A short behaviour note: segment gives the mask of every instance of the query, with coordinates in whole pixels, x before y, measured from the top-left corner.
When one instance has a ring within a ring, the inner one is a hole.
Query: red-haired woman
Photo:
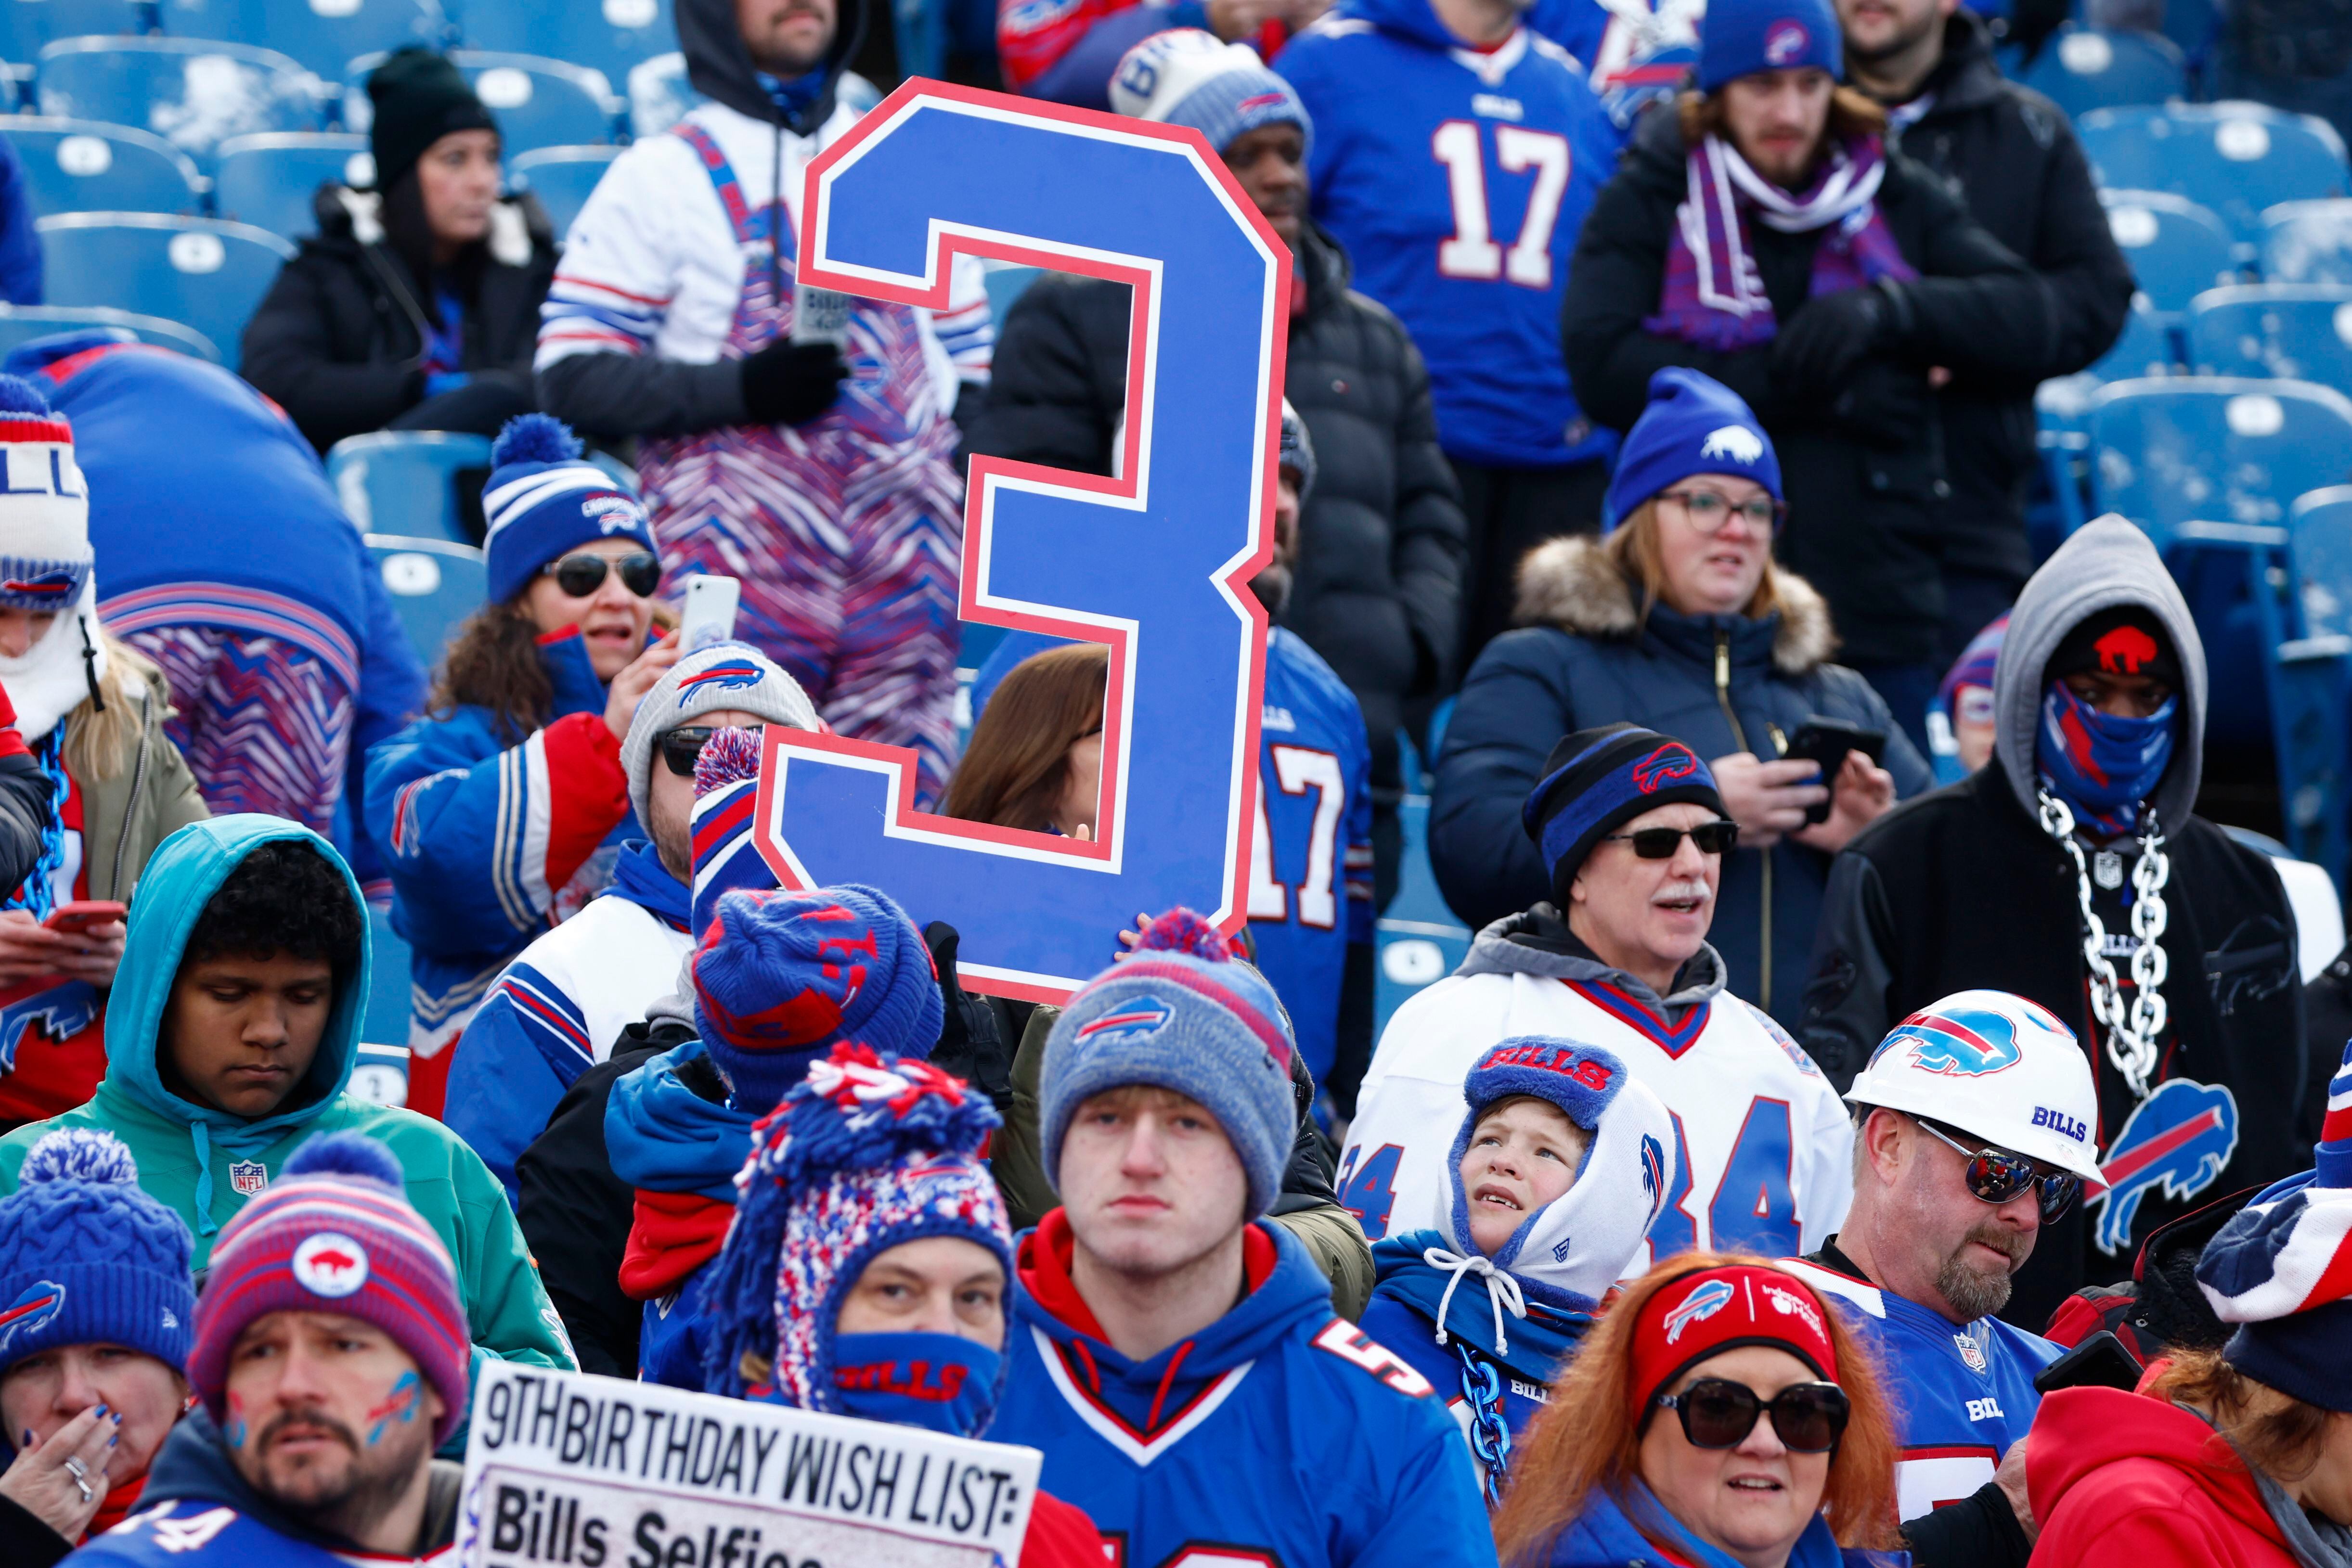
[[[1691,1253],[1662,1264],[1631,1287],[1590,1333],[1513,1464],[1510,1488],[1494,1522],[1503,1568],[1609,1568],[1656,1558],[1686,1568],[1814,1568],[1903,1560],[1877,1552],[1895,1542],[1893,1432],[1874,1365],[1820,1295],[1795,1276],[1743,1255]]]

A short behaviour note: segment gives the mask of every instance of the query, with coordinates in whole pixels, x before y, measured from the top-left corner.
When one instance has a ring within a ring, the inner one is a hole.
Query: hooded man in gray
[[[2201,1204],[2302,1167],[2301,1145],[2316,1135],[2335,1051],[2306,1052],[2294,915],[2269,861],[2196,815],[2208,689],[2202,645],[2186,604],[2147,536],[2113,516],[2077,531],[2030,580],[2012,614],[1995,671],[1995,755],[1975,776],[1904,804],[1854,839],[1832,867],[1800,1035],[1811,1056],[1843,1090],[1893,1025],[1937,998],[1969,988],[2007,990],[2042,1005],[2072,1028],[2092,1061],[2099,1091],[2099,1124],[2082,1131],[2097,1146],[2108,1188],[2045,1226],[2002,1316],[2038,1332],[2061,1299],[2084,1283],[2122,1278],[2150,1230]],[[1951,1045],[1950,1072],[1988,1077],[2017,1060],[2017,1045],[1991,1028]]]

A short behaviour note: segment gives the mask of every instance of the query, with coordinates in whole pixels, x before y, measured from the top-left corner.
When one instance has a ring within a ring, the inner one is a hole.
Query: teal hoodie
[[[313,1133],[355,1130],[385,1143],[405,1171],[408,1199],[433,1227],[455,1260],[477,1355],[570,1369],[575,1365],[558,1318],[541,1283],[501,1186],[468,1146],[437,1122],[407,1110],[372,1105],[345,1092],[358,1050],[371,959],[364,936],[359,970],[338,994],[311,1070],[276,1113],[253,1120],[186,1101],[164,1087],[156,1061],[160,1024],[192,930],[205,907],[237,864],[261,844],[280,839],[307,841],[341,871],[355,905],[364,902],[348,867],[325,839],[283,818],[239,813],[192,824],[167,837],[146,864],[129,919],[124,955],[107,1007],[108,1071],[90,1102],[63,1115],[22,1126],[0,1140],[0,1194],[14,1190],[24,1156],[44,1134],[62,1127],[98,1127],[115,1133],[134,1153],[143,1190],[178,1213],[195,1237],[192,1264],[201,1278],[220,1229]]]

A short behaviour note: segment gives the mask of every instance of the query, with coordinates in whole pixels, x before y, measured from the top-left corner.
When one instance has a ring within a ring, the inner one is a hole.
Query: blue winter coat
[[[1541,860],[1523,829],[1520,811],[1553,745],[1569,732],[1624,720],[1680,738],[1706,759],[1743,751],[1772,758],[1814,715],[1887,733],[1885,762],[1904,799],[1932,787],[1932,773],[1874,691],[1854,672],[1827,662],[1835,642],[1825,601],[1806,582],[1785,570],[1776,574],[1781,608],[1767,617],[1687,616],[1658,604],[1637,631],[1635,593],[1593,539],[1554,540],[1530,555],[1519,571],[1519,629],[1495,639],[1480,655],[1461,689],[1438,761],[1429,836],[1434,873],[1449,904],[1475,929],[1553,896]],[[1724,869],[1709,941],[1727,963],[1729,990],[1792,1026],[1797,1019],[1832,856],[1786,841],[1766,851],[1740,849]]]

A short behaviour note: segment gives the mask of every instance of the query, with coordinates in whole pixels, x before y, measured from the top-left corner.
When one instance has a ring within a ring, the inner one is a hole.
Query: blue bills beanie
[[[1842,29],[1830,0],[1714,0],[1702,22],[1696,84],[1702,92],[1712,93],[1735,78],[1766,71],[1817,67],[1840,78],[1843,74]]]
[[[487,524],[488,597],[492,603],[507,603],[521,593],[544,566],[580,546],[614,536],[634,539],[651,553],[657,549],[643,505],[619,488],[612,476],[583,458],[581,442],[562,422],[534,413],[514,418],[503,428],[492,451],[492,469],[481,497]]]
[[[16,1189],[0,1203],[0,1371],[34,1354],[63,1345],[104,1343],[131,1347],[184,1373],[193,1348],[195,1300],[190,1273],[191,1237],[179,1217],[140,1187],[134,1156],[111,1133],[76,1127],[48,1134],[34,1145],[21,1165]]]
[[[1240,136],[1271,123],[1297,125],[1310,154],[1313,132],[1311,118],[1295,89],[1245,44],[1225,42],[1200,28],[1177,28],[1155,34],[1129,50],[1119,62],[1108,88],[1111,105],[1118,113],[1197,129],[1213,150],[1221,152]]]
[[[1649,402],[1622,443],[1607,495],[1606,511],[1612,529],[1642,504],[1682,480],[1696,474],[1724,474],[1751,478],[1779,502],[1783,499],[1780,470],[1772,443],[1744,400],[1719,382],[1696,371],[1672,366],[1654,372],[1649,384]]]
[[[730,1085],[735,1108],[764,1114],[804,1077],[811,1064],[839,1040],[855,1040],[897,1055],[927,1059],[939,1040],[944,1014],[938,979],[921,934],[897,903],[873,888],[845,884],[803,893],[740,890],[722,894],[691,958],[696,1020],[705,1050]]]
[[[1234,956],[1224,939],[1195,912],[1179,907],[1153,920],[1130,956],[1094,977],[1073,997],[1052,1029],[1041,1070],[1042,1151],[1057,1186],[1062,1144],[1079,1104],[1099,1092],[1138,1083],[1167,1089],[1197,1102],[1215,1117],[1245,1169],[1250,1220],[1269,1211],[1278,1192],[1297,1125],[1290,1064],[1295,1044],[1287,1017],[1264,975]]]
[[[1542,854],[1557,902],[1565,908],[1570,886],[1592,848],[1618,826],[1657,807],[1680,802],[1700,804],[1728,819],[1707,765],[1683,743],[1632,724],[1621,723],[1574,733],[1558,743],[1547,762],[1545,774],[1522,808],[1523,827]]]

